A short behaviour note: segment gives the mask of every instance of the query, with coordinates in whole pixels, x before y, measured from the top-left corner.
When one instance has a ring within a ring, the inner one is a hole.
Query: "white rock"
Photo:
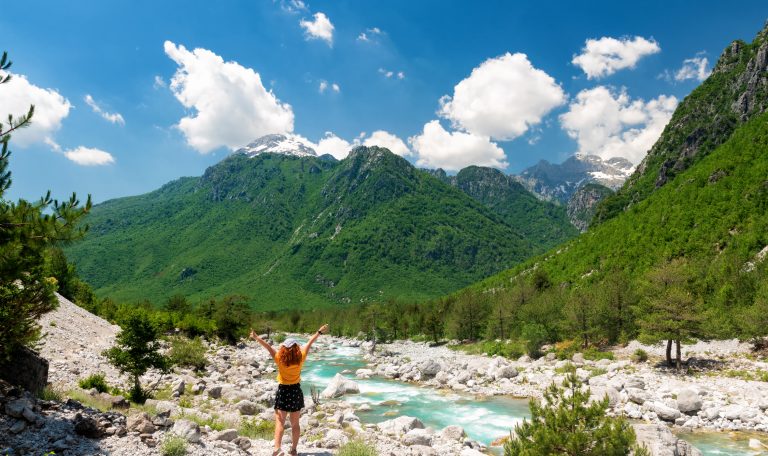
[[[416,428],[418,429],[412,429],[402,436],[401,440],[405,445],[410,446],[417,445],[430,446],[432,442],[432,435],[425,429]]]
[[[366,379],[371,377],[374,373],[371,369],[358,369],[356,372],[356,377],[359,378]]]
[[[174,424],[171,430],[171,432],[186,439],[189,443],[195,443],[199,442],[200,438],[200,428],[198,424],[189,420],[183,419],[178,419]]]
[[[219,440],[231,442],[238,437],[238,431],[235,429],[224,429],[226,430],[219,431],[213,434],[211,437],[212,440]]]
[[[326,398],[326,399],[339,397],[345,394],[356,393],[360,392],[358,384],[351,380],[346,378],[340,374],[336,374],[323,392],[321,393],[321,397]]]
[[[394,419],[378,423],[377,428],[387,435],[402,435],[413,429],[423,429],[424,427],[423,423],[417,418],[406,416],[401,416]]]
[[[654,402],[652,405],[652,409],[658,416],[660,418],[666,421],[673,421],[680,417],[681,415],[680,411],[664,404],[660,402]]]
[[[451,440],[460,441],[464,438],[465,434],[464,430],[461,426],[455,425],[449,425],[444,428],[440,433],[441,437],[447,440]]]
[[[250,401],[246,400],[242,400],[235,405],[235,408],[243,415],[254,415],[260,412],[260,407],[256,404]]]
[[[677,392],[677,408],[684,413],[694,413],[699,411],[702,406],[702,401],[697,392],[687,388]]]
[[[441,366],[437,362],[432,359],[428,359],[421,363],[418,368],[422,375],[427,376],[433,376],[437,374],[441,370]]]

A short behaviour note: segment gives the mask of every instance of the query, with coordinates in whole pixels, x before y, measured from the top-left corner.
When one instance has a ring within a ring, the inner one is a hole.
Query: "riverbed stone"
[[[465,434],[463,427],[456,425],[449,425],[442,429],[440,433],[441,437],[445,439],[450,440],[460,441],[464,438]]]
[[[674,421],[681,416],[680,411],[668,406],[663,403],[659,402],[654,402],[652,406],[652,410],[658,415],[658,417],[666,421]]]
[[[360,393],[359,385],[355,382],[337,373],[325,389],[320,396],[327,399],[332,398],[336,398],[348,394]]]
[[[702,408],[702,401],[698,393],[688,388],[680,390],[677,394],[677,409],[684,413],[696,413]]]
[[[426,446],[430,446],[432,442],[432,435],[425,429],[417,428],[409,431],[402,436],[401,440],[404,444],[408,446],[421,445]]]
[[[377,424],[377,428],[387,435],[402,435],[413,429],[423,429],[424,427],[423,423],[418,418],[407,416],[402,416],[382,422]]]

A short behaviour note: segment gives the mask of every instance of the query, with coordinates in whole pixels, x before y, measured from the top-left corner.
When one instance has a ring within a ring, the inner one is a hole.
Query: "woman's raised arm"
[[[316,340],[319,336],[327,331],[329,325],[325,324],[309,339],[309,340],[302,350],[303,351],[305,356],[308,354],[310,349],[312,345]]]
[[[258,342],[261,345],[269,352],[271,357],[274,358],[276,353],[275,349],[269,344],[265,341],[257,334],[255,332],[252,328],[250,331],[249,337],[254,340]]]

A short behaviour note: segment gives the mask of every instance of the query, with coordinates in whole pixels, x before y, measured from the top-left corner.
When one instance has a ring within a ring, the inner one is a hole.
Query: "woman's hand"
[[[324,324],[318,331],[319,333],[324,334],[328,329],[328,324]]]
[[[257,340],[258,338],[258,336],[252,328],[250,330],[249,338],[253,340]]]

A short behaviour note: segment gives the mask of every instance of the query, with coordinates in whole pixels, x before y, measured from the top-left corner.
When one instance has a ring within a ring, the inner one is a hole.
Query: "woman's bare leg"
[[[284,425],[287,412],[279,410],[275,410],[275,437],[274,446],[275,450],[279,450],[281,447],[282,440],[284,432]]]
[[[292,437],[292,452],[296,453],[295,452],[299,441],[300,435],[300,427],[299,420],[302,412],[298,411],[296,412],[290,412],[289,417],[290,417]]]

